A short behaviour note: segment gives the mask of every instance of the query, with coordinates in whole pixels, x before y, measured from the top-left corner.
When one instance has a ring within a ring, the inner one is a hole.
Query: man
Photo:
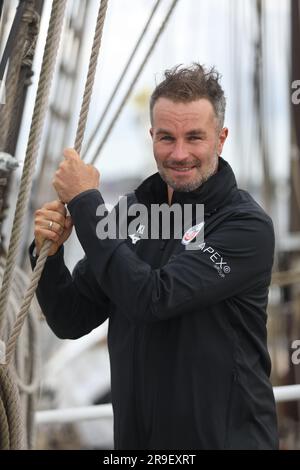
[[[53,240],[53,246],[37,291],[38,300],[52,330],[61,338],[77,338],[89,332],[109,318],[108,344],[111,364],[111,384],[114,421],[115,447],[121,449],[276,449],[278,444],[275,406],[272,388],[269,381],[270,361],[267,349],[266,310],[274,250],[274,234],[271,220],[247,192],[238,189],[232,169],[220,156],[229,130],[224,126],[225,98],[216,72],[195,64],[187,69],[180,66],[166,72],[164,80],[154,90],[150,101],[151,134],[158,173],[145,180],[128,199],[128,206],[139,203],[150,209],[153,204],[176,203],[183,208],[188,205],[204,204],[204,240],[191,250],[187,247],[202,226],[194,219],[189,220],[189,228],[180,240],[175,237],[175,229],[169,239],[142,238],[140,230],[124,239],[97,237],[97,226],[108,215],[96,210],[105,203],[99,191],[99,175],[96,169],[83,163],[73,149],[64,151],[65,159],[56,173],[54,183],[59,199],[68,205],[71,216],[67,217],[62,202],[49,203],[35,213],[35,242],[37,255],[45,238]],[[64,263],[62,244],[70,234],[73,223],[86,256],[76,267],[72,278]]]

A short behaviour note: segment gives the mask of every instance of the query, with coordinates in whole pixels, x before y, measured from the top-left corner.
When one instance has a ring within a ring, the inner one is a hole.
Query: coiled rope
[[[38,325],[38,309],[36,303],[32,303],[30,310],[23,328],[22,333],[17,343],[14,358],[14,362],[11,366],[11,372],[13,381],[17,384],[20,400],[21,410],[16,410],[16,412],[20,412],[24,421],[23,435],[24,441],[24,446],[28,448],[33,448],[35,435],[34,416],[36,395],[39,385],[39,359],[38,354],[39,348]],[[8,304],[5,328],[2,332],[2,339],[6,341],[17,317],[24,294],[29,282],[28,276],[16,265],[11,293]],[[4,267],[4,258],[0,259],[0,279],[2,278]],[[0,433],[0,444],[2,437]]]

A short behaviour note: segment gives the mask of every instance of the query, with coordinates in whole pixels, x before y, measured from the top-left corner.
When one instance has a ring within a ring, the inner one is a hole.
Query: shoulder
[[[265,238],[266,240],[274,242],[275,235],[274,234],[274,228],[272,219],[269,215],[248,192],[243,190],[239,190],[239,202],[235,205],[234,210],[234,216],[232,222],[236,224],[238,220],[241,226],[249,235],[251,234]]]
[[[255,199],[245,190],[239,189],[238,192],[239,198],[236,204],[236,209],[241,212],[248,213],[253,216],[260,220],[264,221],[273,227],[273,223],[271,218]]]
[[[228,215],[224,221],[216,229],[213,233],[209,234],[209,239],[213,242],[215,242],[224,249],[229,249],[237,252],[240,251],[240,254],[252,253],[273,256],[275,241],[274,229],[272,219],[254,199],[248,192],[239,189],[237,196],[227,209]]]

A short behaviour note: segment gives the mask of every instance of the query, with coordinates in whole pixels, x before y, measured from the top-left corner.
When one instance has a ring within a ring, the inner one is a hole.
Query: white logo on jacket
[[[193,241],[197,236],[200,232],[204,226],[204,222],[202,222],[194,226],[187,230],[184,235],[181,242],[183,245],[187,245]]]
[[[142,239],[142,235],[144,234],[145,226],[141,224],[140,224],[135,234],[132,234],[128,236],[131,238],[133,244],[135,244]]]
[[[209,257],[210,259],[213,263],[214,267],[218,272],[218,273],[221,277],[225,277],[225,273],[226,274],[230,273],[231,269],[227,262],[224,259],[215,249],[210,246],[206,246],[206,245],[205,241],[198,246],[198,249],[210,255]]]

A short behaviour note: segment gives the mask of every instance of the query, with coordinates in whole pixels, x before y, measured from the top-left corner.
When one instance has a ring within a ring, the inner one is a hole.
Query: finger
[[[57,194],[58,199],[59,197],[60,203],[61,204],[64,206],[64,202],[61,194],[60,193],[60,185],[58,183],[58,179],[56,174],[55,177],[53,179],[52,184]]]
[[[38,227],[40,228],[36,228],[34,234],[36,239],[41,238],[51,240],[55,242],[56,242],[59,240],[60,236],[61,235],[51,230],[48,230],[45,228]]]
[[[44,218],[48,220],[48,221],[52,221],[58,224],[62,227],[64,227],[65,223],[65,216],[63,215],[59,212],[49,211],[45,211],[45,213]]]
[[[49,210],[58,212],[64,216],[66,215],[66,209],[64,205],[61,201],[57,200],[55,201],[54,201],[44,204],[43,208]]]
[[[65,222],[65,218],[61,213],[48,210],[44,210],[38,211],[36,214],[35,220],[41,222],[42,225],[49,224],[47,223],[51,221],[55,222],[61,226],[64,227]]]
[[[70,148],[66,148],[65,150],[64,148],[63,154],[66,160],[70,160],[74,159],[76,160],[80,160],[80,156],[79,155],[75,150],[76,149]]]
[[[45,221],[44,225],[41,226],[49,231],[52,231],[60,235],[64,232],[65,228],[64,225],[62,225],[52,220],[45,220],[44,223]]]
[[[52,232],[60,236],[64,232],[65,228],[59,224],[50,220],[42,219],[36,219],[35,224],[35,232],[43,231],[45,230],[49,232]]]
[[[50,216],[54,217],[54,220],[59,222],[60,220],[64,220],[67,212],[65,207],[63,203],[59,203],[62,204],[58,207],[59,206],[54,207],[49,206],[44,208],[39,211],[36,212],[38,212],[44,216]]]

